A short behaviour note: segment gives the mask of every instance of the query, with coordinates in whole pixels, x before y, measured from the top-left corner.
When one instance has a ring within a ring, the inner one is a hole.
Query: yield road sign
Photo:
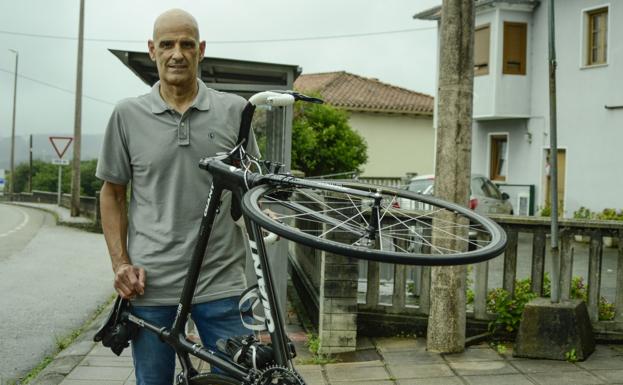
[[[52,159],[52,164],[57,165],[69,165],[69,160],[65,159]]]
[[[59,159],[62,158],[65,153],[73,140],[73,137],[62,137],[50,136],[49,139],[54,149],[59,157]]]

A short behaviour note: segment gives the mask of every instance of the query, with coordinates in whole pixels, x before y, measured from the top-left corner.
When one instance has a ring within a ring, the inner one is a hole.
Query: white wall
[[[570,217],[581,205],[600,212],[604,207],[623,209],[623,172],[619,169],[623,163],[623,109],[607,110],[604,105],[623,105],[623,43],[616,37],[623,36],[623,1],[567,0],[556,4],[557,94],[558,147],[566,149],[565,200],[564,215]],[[545,202],[545,150],[550,147],[549,125],[548,44],[548,4],[545,0],[533,12],[528,29],[528,93],[512,91],[517,87],[505,83],[499,65],[496,70],[502,80],[492,94],[497,101],[496,113],[504,117],[504,106],[523,103],[528,106],[529,119],[475,120],[474,127],[473,171],[486,174],[488,170],[488,133],[509,131],[509,166],[507,183],[536,184],[537,209]],[[608,65],[590,68],[583,67],[584,44],[583,12],[588,9],[609,5]],[[520,19],[526,17],[524,12],[499,11],[501,26],[505,20],[520,21],[511,16],[514,12]],[[475,98],[475,118],[479,107]],[[477,76],[475,84],[476,93],[479,80]],[[531,141],[527,140],[526,133],[530,133]],[[496,38],[502,39],[502,31]],[[498,59],[501,63],[501,47]]]
[[[419,174],[434,173],[434,139],[433,120],[432,116],[418,116],[394,114],[366,113],[352,112],[349,120],[350,126],[364,137],[368,145],[368,161],[364,167],[363,176],[374,177],[403,177],[409,172],[415,172]]]
[[[558,61],[558,121],[559,143],[567,148],[567,206],[570,214],[580,206],[586,206],[594,210],[601,210],[605,208],[623,209],[623,172],[620,168],[623,164],[623,109],[607,110],[604,105],[623,105],[623,12],[623,1],[568,0],[564,2],[557,2],[556,24]],[[608,54],[607,65],[593,68],[583,67],[584,44],[583,10],[609,5],[608,41]]]

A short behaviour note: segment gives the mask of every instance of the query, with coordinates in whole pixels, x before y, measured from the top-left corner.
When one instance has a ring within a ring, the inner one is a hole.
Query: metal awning
[[[201,78],[208,87],[218,90],[235,93],[247,98],[254,93],[272,89],[292,89],[295,80],[301,74],[302,70],[298,65],[279,64],[210,57],[205,57],[200,64]],[[110,49],[111,52],[145,83],[151,86],[158,80],[156,64],[152,61],[147,52],[126,51]]]

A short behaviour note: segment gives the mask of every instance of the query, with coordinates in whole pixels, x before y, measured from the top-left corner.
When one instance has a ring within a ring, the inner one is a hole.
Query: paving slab
[[[457,377],[441,377],[439,378],[432,378],[410,379],[401,379],[397,380],[397,385],[464,385],[464,382]]]
[[[390,376],[386,370],[384,364],[380,361],[372,361],[368,362],[344,363],[326,365],[325,368],[328,379],[331,384],[338,382],[347,381],[359,383],[365,381],[379,381],[388,380]]]
[[[462,376],[472,376],[476,375],[480,376],[484,375],[505,374],[516,374],[520,372],[512,366],[509,362],[505,361],[465,361],[463,362],[450,362],[449,365],[456,373]]]
[[[67,377],[68,380],[88,380],[99,381],[97,380],[106,381],[118,381],[125,382],[133,372],[133,368],[121,367],[101,367],[77,366]]]
[[[295,368],[301,376],[305,380],[307,385],[326,385],[326,383],[323,372],[322,366],[318,365],[300,365]]]
[[[516,360],[510,361],[513,366],[517,368],[520,372],[527,373],[544,373],[578,371],[582,369],[572,363],[564,361],[546,360],[539,360],[522,358]]]
[[[415,350],[417,351],[398,351],[388,352],[382,353],[383,359],[389,364],[395,365],[396,364],[400,364],[423,365],[437,363],[445,363],[444,357],[440,354],[436,353],[428,353],[430,352]]]
[[[597,355],[595,356],[591,355],[588,359],[582,362],[577,362],[576,365],[580,367],[588,370],[611,369],[619,369],[623,368],[623,356],[609,355]]]
[[[467,384],[474,385],[498,385],[502,384],[507,385],[534,385],[534,383],[524,376],[520,374],[509,374],[505,375],[470,376],[464,377]]]
[[[596,370],[592,371],[592,375],[593,374],[609,383],[623,383],[623,368],[615,370]]]
[[[449,362],[462,362],[485,361],[501,361],[505,358],[499,354],[494,350],[487,346],[487,348],[477,347],[470,347],[466,349],[463,353],[449,354],[443,354],[444,358]]]
[[[424,365],[387,365],[387,368],[392,377],[398,379],[445,377],[451,377],[455,374],[447,364],[426,364]]]
[[[573,372],[549,373],[540,373],[529,375],[538,385],[595,385],[606,384],[607,382],[588,372],[584,371],[577,371]]]

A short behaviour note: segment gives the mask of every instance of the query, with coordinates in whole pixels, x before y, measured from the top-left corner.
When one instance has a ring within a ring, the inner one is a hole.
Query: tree
[[[343,110],[324,104],[310,104],[298,103],[295,105],[292,136],[292,169],[302,170],[307,176],[316,176],[346,172],[359,171],[361,165],[367,161],[367,145],[362,137],[348,125],[348,114]]]
[[[32,189],[41,191],[56,192],[58,181],[58,166],[39,160],[34,160],[32,170]],[[97,164],[97,160],[81,161],[81,195],[90,196],[95,196],[95,192],[101,189],[102,181],[95,177],[95,169]],[[15,192],[26,192],[28,188],[28,177],[29,167],[28,163],[20,163],[15,170]],[[71,170],[70,166],[62,166],[62,193],[69,193],[71,184]]]

